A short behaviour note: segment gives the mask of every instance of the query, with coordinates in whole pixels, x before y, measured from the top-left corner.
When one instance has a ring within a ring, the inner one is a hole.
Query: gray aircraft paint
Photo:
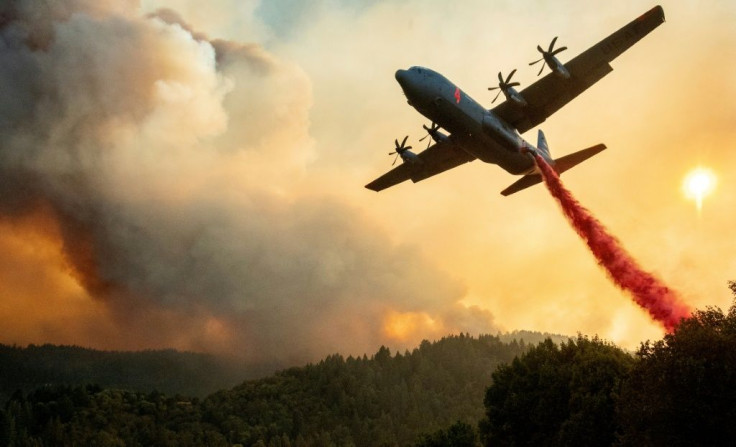
[[[370,190],[380,191],[409,179],[417,182],[476,159],[499,166],[511,174],[525,176],[501,192],[507,196],[540,182],[541,178],[530,152],[538,153],[560,174],[605,149],[605,145],[601,144],[552,160],[544,135],[540,130],[538,137],[538,146],[544,145],[544,150],[540,150],[522,138],[520,134],[542,123],[551,115],[613,70],[609,63],[665,21],[662,6],[656,6],[563,65],[558,59],[552,56],[547,62],[552,71],[521,92],[508,88],[504,91],[507,101],[492,109],[486,109],[441,74],[428,68],[416,66],[406,70],[398,70],[395,75],[410,105],[423,115],[447,131],[449,136],[438,131],[429,132],[436,143],[417,155],[396,144],[403,163],[365,186]]]

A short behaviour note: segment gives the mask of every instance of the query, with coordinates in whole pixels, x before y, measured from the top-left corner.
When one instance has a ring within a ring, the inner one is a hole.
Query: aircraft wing
[[[661,6],[656,6],[650,10],[568,62],[565,66],[570,74],[570,79],[564,79],[554,73],[550,73],[519,93],[527,102],[527,106],[521,106],[513,101],[505,101],[491,111],[522,133],[540,124],[548,117],[613,70],[609,63],[665,21],[664,12]]]
[[[421,153],[417,154],[418,162],[405,162],[373,181],[366,185],[366,188],[376,191],[380,191],[410,179],[415,183],[465,163],[472,161],[476,158],[469,154],[455,144],[448,140],[434,144]]]

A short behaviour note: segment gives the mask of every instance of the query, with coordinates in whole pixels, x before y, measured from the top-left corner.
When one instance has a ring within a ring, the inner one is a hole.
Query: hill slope
[[[421,433],[432,432],[459,420],[474,425],[483,415],[482,398],[497,365],[510,361],[528,348],[525,342],[504,342],[497,336],[484,335],[477,338],[459,334],[431,343],[426,341],[411,352],[393,354],[384,346],[372,357],[351,358],[333,355],[316,364],[285,370],[267,378],[248,381],[230,390],[218,392],[202,400],[180,396],[168,397],[162,394],[118,390],[87,386],[45,386],[25,396],[16,394],[9,402],[1,416],[7,431],[0,427],[0,437],[13,435],[15,441],[34,439],[49,445],[58,444],[123,443],[128,445],[153,443],[159,445],[226,445],[230,444],[257,445],[411,445]]]
[[[134,352],[121,352],[99,351],[79,347],[46,345],[40,346],[30,345],[24,348],[14,346],[0,345],[0,403],[4,403],[16,389],[27,392],[46,385],[75,385],[96,384],[106,388],[117,388],[147,392],[158,390],[168,394],[180,394],[203,397],[219,389],[231,387],[243,379],[244,375],[242,368],[210,355],[166,350]]]

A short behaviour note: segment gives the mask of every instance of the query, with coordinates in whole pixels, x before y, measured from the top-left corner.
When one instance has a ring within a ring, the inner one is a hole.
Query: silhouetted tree
[[[486,418],[480,422],[481,437],[487,446],[508,445],[560,446],[565,445],[610,446],[617,428],[615,418],[615,401],[622,382],[633,365],[634,359],[619,348],[597,338],[589,339],[578,335],[577,340],[571,340],[558,346],[548,339],[506,365],[502,365],[492,374],[493,384],[488,388],[485,398]]]
[[[673,446],[706,445],[733,445],[736,435],[736,330],[736,300],[725,316],[720,308],[709,307],[705,310],[696,311],[692,317],[683,321],[673,334],[667,335],[660,341],[643,343],[637,354],[640,359],[625,386],[617,410],[622,427],[619,441],[619,445],[664,445]],[[730,281],[729,286],[736,293],[736,283]]]

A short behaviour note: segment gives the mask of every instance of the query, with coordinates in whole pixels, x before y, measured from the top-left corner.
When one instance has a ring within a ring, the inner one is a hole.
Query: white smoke
[[[289,363],[311,360],[330,352],[362,353],[388,341],[383,320],[387,312],[426,312],[446,330],[464,329],[462,321],[490,328],[490,315],[478,312],[472,319],[458,302],[465,289],[425,259],[414,247],[396,245],[359,210],[329,196],[299,192],[317,143],[309,135],[310,81],[298,67],[278,59],[258,45],[211,38],[193,29],[173,10],[141,15],[132,1],[84,1],[26,2],[18,0],[0,4],[0,162],[0,212],[5,219],[40,212],[56,221],[68,266],[90,295],[104,304],[119,329],[104,346],[119,348],[165,346],[236,354],[254,362]]]

